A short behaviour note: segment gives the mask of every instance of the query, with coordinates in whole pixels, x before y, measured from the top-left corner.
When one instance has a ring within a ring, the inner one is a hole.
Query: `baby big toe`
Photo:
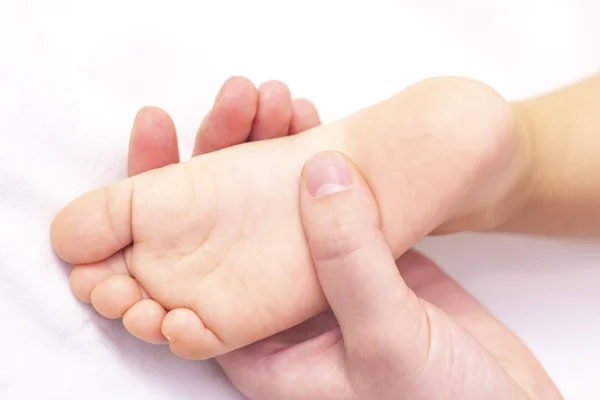
[[[175,309],[166,314],[162,324],[162,334],[166,337],[170,344],[170,348],[173,353],[183,358],[190,359],[208,359],[224,353],[230,350],[221,339],[206,326],[194,311],[187,309]]]
[[[127,310],[142,299],[142,293],[136,280],[129,276],[125,275],[112,275],[95,286],[90,297],[91,303],[98,313],[109,319],[114,319],[123,317]]]
[[[161,325],[166,313],[165,309],[161,305],[155,301],[150,299],[143,299],[135,304],[124,313],[123,318],[123,323],[128,332],[135,337],[148,343],[155,344],[165,344],[168,342],[161,332]]]

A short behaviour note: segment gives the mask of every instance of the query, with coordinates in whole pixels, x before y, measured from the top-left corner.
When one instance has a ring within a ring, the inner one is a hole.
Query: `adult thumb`
[[[473,399],[491,398],[506,399],[523,399],[527,397],[508,373],[477,341],[443,312],[420,298],[407,286],[399,271],[380,228],[377,204],[368,186],[352,163],[340,153],[327,152],[318,154],[308,161],[303,170],[300,192],[301,215],[316,272],[323,291],[339,323],[343,339],[345,370],[358,398],[397,399],[400,392],[407,399],[429,399],[450,398]]]
[[[420,300],[406,285],[399,273],[390,249],[380,229],[379,212],[376,202],[368,186],[355,166],[342,154],[334,152],[324,152],[316,155],[309,160],[303,169],[300,191],[300,206],[303,225],[320,285],[340,325],[347,356],[355,356],[363,360],[378,359],[385,355],[402,354],[403,363],[409,369],[419,368],[426,361],[429,343],[428,319]]]

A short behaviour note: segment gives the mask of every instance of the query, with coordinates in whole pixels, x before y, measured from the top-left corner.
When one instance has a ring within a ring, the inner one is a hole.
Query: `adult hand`
[[[401,397],[408,399],[557,399],[561,397],[533,356],[509,330],[491,316],[455,282],[428,260],[416,252],[409,251],[394,264],[378,229],[378,212],[368,189],[354,169],[351,187],[331,196],[312,196],[305,186],[301,187],[303,219],[323,289],[333,309],[294,328],[217,359],[235,385],[250,399],[380,399]],[[270,137],[296,133],[319,124],[318,113],[310,102],[291,99],[285,85],[271,82],[256,89],[249,81],[235,77],[225,84],[217,101],[198,132],[194,155],[212,151],[248,140],[261,140],[260,132],[269,132]],[[156,108],[146,108],[138,114],[130,142],[129,171],[133,175],[179,161],[175,128],[168,114]],[[304,184],[310,182],[309,173],[325,161],[320,157],[312,160],[304,171]]]
[[[560,399],[560,395],[530,351],[503,325],[489,314],[455,282],[430,261],[415,252],[408,252],[395,262],[379,226],[379,211],[369,188],[351,162],[338,153],[323,153],[315,156],[305,164],[300,185],[300,205],[303,224],[320,284],[332,311],[289,331],[221,357],[219,361],[234,384],[252,399],[326,400],[331,399],[418,399],[422,400],[457,399],[465,400],[498,399]]]

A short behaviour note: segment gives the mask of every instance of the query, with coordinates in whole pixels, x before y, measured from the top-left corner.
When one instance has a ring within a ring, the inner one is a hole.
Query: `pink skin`
[[[368,189],[353,167],[352,188],[334,195],[314,198],[311,194],[330,177],[322,175],[332,157],[315,158],[304,169],[300,203],[304,225],[321,285],[332,309],[296,327],[231,353],[221,356],[217,360],[236,387],[251,399],[345,399],[396,399],[401,392],[408,399],[560,399],[558,393],[536,360],[521,342],[504,326],[490,315],[467,292],[429,260],[416,252],[409,251],[394,263],[378,229],[377,208]],[[267,82],[257,89],[247,79],[236,77],[228,80],[223,86],[213,108],[206,117],[197,134],[194,156],[252,140],[262,140],[301,132],[320,124],[316,108],[308,100],[292,100],[288,88],[280,82]],[[144,108],[138,113],[132,134],[129,153],[129,171],[131,175],[179,162],[175,128],[168,114],[158,108]],[[342,241],[371,249],[367,255],[350,245],[329,249],[321,243],[332,242]],[[344,229],[342,236],[340,226],[370,226],[374,229]],[[159,331],[152,338],[155,343],[165,342]]]

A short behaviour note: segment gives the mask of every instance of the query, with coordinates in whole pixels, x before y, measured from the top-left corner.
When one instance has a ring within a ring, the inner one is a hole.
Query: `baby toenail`
[[[341,154],[333,152],[323,152],[312,157],[306,164],[303,171],[305,186],[310,195],[314,197],[320,197],[346,190],[352,183],[352,178],[349,166],[347,161]]]
[[[170,344],[171,342],[171,344],[175,342],[175,339],[170,336],[165,335],[165,337]]]

